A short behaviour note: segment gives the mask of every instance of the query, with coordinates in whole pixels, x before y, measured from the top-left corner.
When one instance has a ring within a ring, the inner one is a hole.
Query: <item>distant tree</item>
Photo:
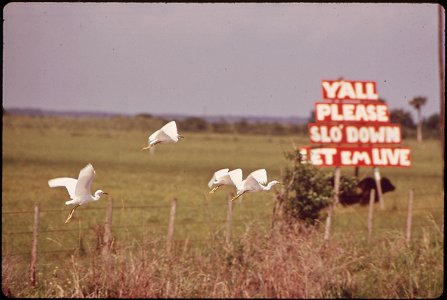
[[[395,109],[391,110],[389,115],[390,117],[390,122],[392,123],[396,123],[400,124],[404,127],[411,128],[411,129],[415,128],[415,125],[412,116],[410,112],[403,109]]]
[[[430,116],[422,121],[422,125],[425,130],[432,136],[440,134],[439,133],[439,123],[440,117],[439,113],[435,113]]]
[[[284,134],[286,130],[284,126],[281,124],[277,122],[275,122],[269,126],[271,130],[271,133],[275,135],[279,135]]]
[[[212,129],[214,132],[223,133],[230,133],[231,131],[231,124],[226,121],[223,119],[222,119],[218,122],[217,122],[211,124]]]
[[[239,121],[234,123],[235,129],[237,133],[248,133],[250,130],[250,126],[248,122],[245,118],[243,118]]]
[[[422,122],[425,128],[426,127],[428,129],[437,129],[439,126],[439,120],[440,116],[439,113],[435,113],[433,114],[427,118],[424,118]]]
[[[141,114],[137,114],[136,117],[137,118],[146,118],[148,119],[153,118],[153,115],[152,115],[148,113],[139,113]]]
[[[208,130],[209,125],[207,121],[201,118],[197,117],[189,117],[179,123],[181,124],[181,128],[187,131],[204,131]]]
[[[409,104],[415,108],[417,112],[417,141],[420,142],[422,141],[422,128],[421,111],[421,107],[427,102],[427,98],[419,96],[418,96],[409,101]]]
[[[289,124],[288,127],[288,133],[293,134],[306,134],[307,132],[307,124],[299,124],[301,125],[295,124]]]
[[[315,110],[311,110],[310,115],[308,121],[308,123],[314,123],[315,121]]]

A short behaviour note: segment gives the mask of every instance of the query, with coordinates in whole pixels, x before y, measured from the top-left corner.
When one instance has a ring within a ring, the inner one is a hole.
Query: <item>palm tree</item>
[[[420,96],[418,96],[409,101],[409,104],[413,106],[416,109],[417,113],[417,141],[420,142],[422,141],[422,131],[421,112],[421,107],[427,102],[427,98]]]

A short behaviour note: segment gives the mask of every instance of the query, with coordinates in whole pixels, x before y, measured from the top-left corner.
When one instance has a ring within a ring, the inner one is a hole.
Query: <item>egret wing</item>
[[[148,141],[149,143],[153,141],[157,138],[157,136],[160,132],[162,130],[158,130],[154,132],[149,136]]]
[[[90,195],[91,187],[92,182],[95,176],[95,171],[92,165],[90,164],[89,164],[81,170],[79,174],[75,191],[75,195],[78,196],[86,195]]]
[[[259,181],[256,179],[250,174],[244,181],[243,186],[243,190],[249,191],[253,191],[260,190],[261,188]]]
[[[66,188],[68,192],[71,199],[74,199],[75,195],[75,190],[77,182],[77,180],[73,178],[61,177],[63,178],[58,178],[50,179],[48,182],[49,186],[53,188],[54,187],[62,187],[62,186]]]
[[[160,129],[153,133],[149,138],[149,144],[153,143],[156,141],[166,142],[172,140],[171,137],[167,135],[164,131]]]
[[[213,184],[214,181],[219,178],[223,176],[228,173],[229,169],[227,168],[223,168],[225,169],[221,169],[215,172],[212,177],[208,184],[209,187],[211,188]]]
[[[160,130],[166,134],[171,139],[177,141],[178,139],[178,133],[176,123],[175,121],[171,121],[162,127]]]
[[[230,178],[234,185],[240,184],[242,181],[242,171],[239,167],[238,169],[235,169],[229,172],[228,173]]]
[[[252,172],[249,176],[250,176],[259,182],[259,183],[264,185],[267,184],[267,174],[265,169],[259,169],[257,170]]]
[[[234,185],[233,180],[232,182],[231,178],[227,172],[226,174],[218,178],[218,180],[219,184],[228,185]]]
[[[238,190],[240,190],[243,188],[243,184],[244,182],[242,179],[242,170],[240,169],[236,169],[234,170],[233,170],[228,173],[231,179],[231,180]]]

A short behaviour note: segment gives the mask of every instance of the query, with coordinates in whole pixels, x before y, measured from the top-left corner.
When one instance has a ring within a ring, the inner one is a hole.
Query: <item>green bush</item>
[[[297,220],[301,220],[308,225],[315,225],[323,218],[322,211],[332,203],[334,197],[333,178],[332,173],[324,171],[308,162],[303,162],[299,149],[285,154],[286,159],[291,162],[291,166],[286,168],[282,179],[283,187],[277,194],[277,204],[275,209],[287,223]],[[339,188],[339,197],[346,193],[352,193],[357,183],[357,179],[354,177],[341,176]]]

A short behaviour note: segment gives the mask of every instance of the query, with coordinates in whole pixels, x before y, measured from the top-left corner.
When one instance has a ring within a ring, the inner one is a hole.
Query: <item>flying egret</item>
[[[234,201],[245,193],[248,192],[264,191],[269,190],[275,185],[279,183],[279,181],[273,180],[267,184],[267,173],[265,169],[259,169],[249,174],[245,180],[240,180],[235,183],[237,190],[237,195],[231,199]]]
[[[223,185],[230,185],[235,186],[235,182],[239,182],[242,181],[242,170],[240,169],[235,169],[231,171],[227,168],[226,169],[222,169],[215,172],[213,176],[207,185],[211,188],[214,184],[215,185],[213,189],[209,192],[210,194],[214,193],[217,189]]]
[[[162,143],[173,143],[178,142],[179,138],[183,138],[183,136],[179,135],[177,129],[176,123],[175,121],[171,121],[165,125],[160,129],[151,134],[148,139],[148,146],[145,147],[140,150],[145,150],[150,149],[157,144]]]
[[[71,199],[70,201],[66,201],[65,204],[68,205],[74,204],[75,205],[66,219],[65,224],[70,220],[76,208],[77,208],[81,205],[94,201],[98,201],[102,195],[107,193],[101,190],[97,190],[93,196],[90,194],[92,182],[95,176],[95,171],[92,165],[89,164],[81,170],[77,179],[65,177],[50,179],[48,183],[50,187],[59,187],[64,186],[67,190]]]

